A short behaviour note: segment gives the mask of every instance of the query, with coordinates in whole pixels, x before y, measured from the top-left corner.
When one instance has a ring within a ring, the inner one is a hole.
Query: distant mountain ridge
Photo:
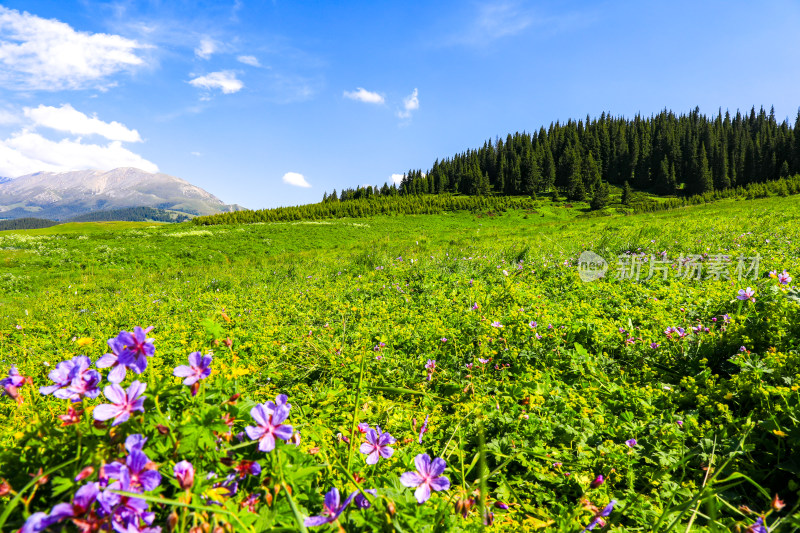
[[[49,172],[40,172],[12,179],[0,179],[0,219],[32,217],[61,220],[100,210],[122,209],[136,207],[149,207],[196,215],[204,215],[241,210],[240,206],[227,204],[212,194],[182,179],[162,173],[150,173],[136,168],[122,167],[110,171],[86,170],[57,173]]]

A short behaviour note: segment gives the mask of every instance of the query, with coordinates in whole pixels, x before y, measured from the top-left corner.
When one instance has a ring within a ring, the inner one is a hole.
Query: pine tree
[[[575,201],[584,201],[586,198],[586,187],[583,181],[583,178],[578,167],[572,174],[569,179],[568,194],[569,199]]]
[[[655,181],[656,191],[660,194],[674,194],[674,184],[671,183],[670,165],[666,155],[665,154],[659,166]]]
[[[621,201],[623,205],[628,206],[631,204],[632,196],[632,190],[628,181],[625,181],[624,183]]]
[[[793,174],[800,174],[800,109],[798,112],[793,131],[793,151],[794,163]]]
[[[588,190],[593,194],[601,182],[601,178],[600,169],[595,160],[592,153],[590,151],[588,155],[584,160],[582,166],[582,170],[583,180]]]
[[[701,148],[699,160],[698,182],[695,190],[697,194],[703,194],[714,190],[712,173],[710,169],[706,152],[705,146],[701,144]]]
[[[789,167],[788,162],[784,160],[780,168],[780,176],[781,178],[785,178],[789,176]]]
[[[540,190],[544,192],[550,191],[555,184],[556,174],[556,169],[555,160],[551,150],[548,146],[543,146],[543,158],[539,159],[542,161],[542,177]]]
[[[600,182],[595,189],[593,197],[591,201],[590,206],[592,210],[599,210],[604,208],[607,206],[609,199],[609,191],[608,184],[604,182]]]

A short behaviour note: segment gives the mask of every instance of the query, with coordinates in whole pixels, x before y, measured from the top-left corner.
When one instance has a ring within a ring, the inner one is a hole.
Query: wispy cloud
[[[356,91],[344,91],[343,96],[346,98],[366,103],[377,104],[381,104],[385,103],[384,97],[379,93],[368,91],[366,89],[358,87]]]
[[[191,85],[209,90],[217,89],[221,90],[223,94],[232,94],[241,90],[244,86],[243,82],[237,79],[235,71],[226,70],[224,71],[213,72],[206,75],[197,77],[189,81]]]
[[[294,74],[284,74],[273,72],[265,82],[262,87],[269,100],[275,103],[282,104],[288,104],[306,101],[314,97],[321,89],[324,84],[324,78],[317,76],[311,77]]]
[[[238,61],[244,64],[255,67],[262,67],[257,57],[250,55],[241,55],[237,57]]]
[[[412,112],[419,109],[418,89],[416,87],[412,93],[408,96],[404,98],[404,104],[403,109],[397,112],[397,116],[402,119],[410,119]]]
[[[218,46],[217,42],[212,39],[208,37],[203,37],[201,40],[199,45],[195,48],[194,52],[196,56],[202,59],[208,59],[218,50]]]
[[[56,91],[68,89],[105,88],[115,85],[106,79],[114,74],[144,65],[145,61],[138,53],[149,46],[117,35],[76,31],[67,24],[54,19],[44,19],[37,16],[0,6],[0,84],[11,89],[31,91]]]
[[[589,10],[578,12],[564,12],[550,15],[541,9],[531,7],[521,0],[489,0],[474,5],[466,20],[459,21],[461,29],[444,39],[444,45],[462,45],[477,48],[481,48],[500,40],[535,31],[538,38],[547,37],[560,32],[584,27],[596,19],[596,12]]]
[[[294,172],[288,172],[283,175],[282,180],[285,183],[293,186],[305,188],[310,188],[311,186],[306,180],[302,174]]]
[[[396,185],[400,185],[404,176],[405,175],[401,174],[393,173],[391,176],[391,182]]]
[[[475,25],[477,31],[487,39],[492,40],[514,35],[520,33],[531,25],[533,21],[532,14],[526,11],[515,2],[498,2],[484,4],[480,6],[478,16]]]
[[[118,122],[114,121],[109,123],[101,120],[95,116],[91,117],[75,109],[69,104],[64,104],[60,107],[40,105],[36,108],[24,108],[24,116],[32,120],[32,127],[40,126],[77,135],[89,135],[96,134],[111,140],[129,142],[142,142],[138,131],[130,129]]]

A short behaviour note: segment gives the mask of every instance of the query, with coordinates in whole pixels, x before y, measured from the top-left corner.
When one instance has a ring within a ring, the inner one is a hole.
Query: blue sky
[[[410,169],[428,169],[434,160],[480,146],[487,139],[605,111],[614,115],[655,114],[666,107],[682,114],[698,106],[705,113],[774,105],[778,118],[794,120],[800,101],[800,4],[796,2],[569,2],[482,1],[396,2],[292,2],[280,0],[182,1],[0,1],[0,176],[14,177],[34,171],[135,166],[184,178],[229,202],[257,208],[317,202],[326,191],[367,184],[380,185]]]

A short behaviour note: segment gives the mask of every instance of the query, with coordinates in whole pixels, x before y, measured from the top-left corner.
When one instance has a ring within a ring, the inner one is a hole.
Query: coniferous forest
[[[752,108],[748,114],[721,112],[709,118],[696,109],[685,116],[667,110],[648,118],[638,115],[631,119],[601,114],[599,118],[554,123],[533,133],[517,133],[443,160],[437,160],[428,171],[408,171],[398,188],[399,194],[456,193],[471,195],[529,195],[549,191],[554,187],[571,200],[579,201],[591,198],[602,182],[622,186],[627,182],[631,187],[661,195],[700,195],[711,191],[768,181],[800,173],[800,111],[793,127],[786,121],[778,122],[773,111]],[[378,193],[384,194],[390,187],[386,184]]]

